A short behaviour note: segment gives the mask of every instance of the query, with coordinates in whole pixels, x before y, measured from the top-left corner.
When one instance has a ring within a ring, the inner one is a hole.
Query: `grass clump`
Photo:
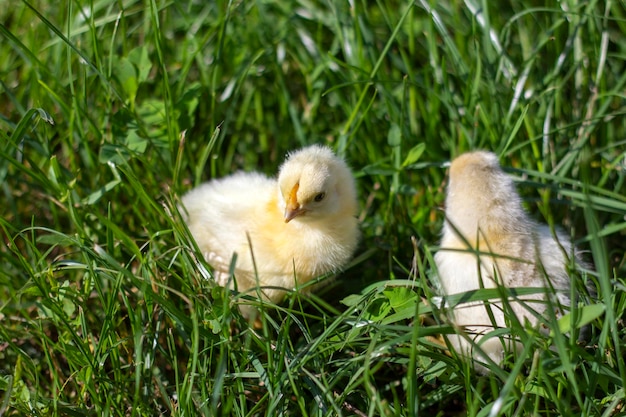
[[[266,2],[64,1],[22,1],[0,10],[0,236],[0,415],[347,415],[519,416],[617,415],[624,409],[624,250],[626,204],[624,158],[625,8],[616,1],[512,2],[443,1],[435,2]],[[557,332],[553,337],[518,328],[527,338],[524,353],[488,376],[477,375],[466,362],[446,353],[435,337],[452,331],[433,305],[432,259],[442,221],[446,161],[462,152],[480,148],[496,151],[517,178],[529,210],[541,221],[565,228],[596,268],[587,276],[596,284],[603,315],[591,315],[590,346],[582,346]],[[356,173],[362,205],[363,242],[351,267],[319,293],[307,298],[291,295],[279,306],[267,306],[260,314],[261,329],[244,322],[236,307],[237,296],[215,286],[176,210],[179,195],[202,181],[243,169],[274,173],[287,151],[311,143],[327,143],[347,158]]]

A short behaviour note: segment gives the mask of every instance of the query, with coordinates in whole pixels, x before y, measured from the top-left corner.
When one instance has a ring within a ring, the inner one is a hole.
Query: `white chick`
[[[182,197],[183,212],[189,228],[205,258],[214,269],[214,275],[219,285],[235,287],[228,270],[235,253],[237,257],[234,277],[238,290],[255,296],[257,284],[265,298],[274,302],[280,301],[286,290],[293,290],[321,275],[341,270],[351,258],[358,244],[359,234],[357,218],[358,203],[354,177],[345,162],[334,154],[328,147],[313,145],[291,153],[280,168],[278,179],[269,178],[261,174],[240,172],[230,176],[204,183]],[[247,316],[252,315],[253,309],[242,305],[242,312]]]
[[[530,309],[541,315],[546,314],[546,294],[558,294],[550,298],[557,305],[569,305],[570,280],[566,266],[573,247],[560,233],[555,238],[548,227],[532,220],[523,209],[521,200],[510,177],[503,172],[495,155],[489,152],[477,151],[462,155],[451,162],[441,248],[435,256],[440,283],[444,294],[448,295],[486,288],[496,288],[498,284],[511,288],[518,287],[537,287],[546,288],[546,293],[520,297],[525,303],[511,301],[510,307],[522,324],[527,320],[532,326],[537,324],[537,317]],[[495,337],[483,339],[483,335],[498,327],[507,327],[502,303],[494,301],[488,304],[483,302],[466,303],[458,305],[450,312],[452,322],[468,335],[452,335],[448,338],[455,349],[463,355],[484,362],[485,357],[467,338],[472,339],[488,357],[497,363],[502,363],[506,347],[519,347]],[[475,369],[486,374],[487,368],[475,363]],[[495,323],[490,318],[488,308],[492,312]]]

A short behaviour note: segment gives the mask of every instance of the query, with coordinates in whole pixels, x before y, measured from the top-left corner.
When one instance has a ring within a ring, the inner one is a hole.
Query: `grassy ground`
[[[624,349],[626,214],[625,158],[626,9],[620,1],[405,1],[349,2],[98,0],[59,1],[22,0],[0,9],[0,321],[0,415],[147,416],[161,415],[422,416],[612,416],[625,412]],[[525,352],[488,376],[477,375],[465,362],[447,354],[432,337],[452,330],[433,309],[432,257],[441,225],[447,160],[475,147],[493,150],[517,179],[528,208],[536,219],[561,227],[578,243],[597,272],[589,275],[598,288],[599,316],[591,314],[590,346],[581,346],[558,332],[551,336],[513,328],[524,336]],[[267,307],[260,316],[263,326],[255,329],[241,318],[229,294],[202,277],[208,276],[175,209],[179,195],[201,181],[243,169],[274,173],[287,151],[311,143],[327,143],[348,159],[358,178],[363,239],[354,264],[318,294],[307,298],[294,294],[278,307]]]

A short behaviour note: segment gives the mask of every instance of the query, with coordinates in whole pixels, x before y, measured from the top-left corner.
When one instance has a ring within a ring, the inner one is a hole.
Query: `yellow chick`
[[[556,304],[569,305],[570,278],[566,266],[569,256],[572,252],[572,245],[560,233],[555,237],[547,226],[538,224],[527,215],[511,178],[503,172],[494,153],[478,151],[461,155],[452,162],[450,169],[441,248],[435,256],[442,292],[447,295],[485,288],[496,288],[498,284],[511,288],[518,287],[535,287],[546,288],[546,293],[520,297],[525,303],[510,301],[510,307],[522,324],[526,320],[533,325],[537,325],[537,318],[531,309],[540,315],[546,314],[546,294],[557,295],[551,298]],[[450,335],[449,340],[456,350],[463,355],[484,362],[486,356],[498,364],[502,362],[506,347],[515,347],[495,337],[482,337],[496,327],[507,327],[502,302],[489,303],[479,302],[458,304],[450,313],[452,322],[467,334]],[[475,369],[487,373],[487,368],[475,363]],[[480,350],[474,348],[468,337],[480,346]],[[494,320],[490,318],[489,309]]]
[[[269,178],[261,174],[240,172],[230,176],[204,183],[183,196],[182,203],[186,223],[208,263],[214,268],[214,277],[220,285],[234,287],[229,271],[233,254],[237,255],[234,276],[238,290],[244,292],[259,287],[265,298],[277,303],[283,297],[286,290],[292,290],[321,275],[341,270],[351,258],[357,246],[360,235],[356,216],[358,208],[355,180],[346,163],[325,146],[313,145],[289,154],[279,171],[278,179]],[[252,309],[244,307],[241,311],[247,316],[252,315]]]

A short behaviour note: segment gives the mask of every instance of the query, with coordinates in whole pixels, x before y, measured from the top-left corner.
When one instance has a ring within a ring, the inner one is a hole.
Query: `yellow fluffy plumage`
[[[570,278],[566,266],[573,249],[568,240],[560,234],[553,235],[548,227],[533,221],[523,209],[521,200],[510,177],[503,172],[495,155],[489,152],[480,151],[464,154],[453,161],[450,167],[449,182],[446,198],[445,220],[440,250],[435,256],[442,293],[447,295],[485,288],[495,288],[498,283],[506,287],[532,287],[553,288],[557,295],[554,301],[564,305],[569,305]],[[490,305],[479,302],[458,305],[450,312],[452,321],[467,333],[470,339],[479,344],[484,354],[475,350],[467,338],[461,335],[453,335],[448,338],[454,347],[463,354],[484,362],[485,355],[497,363],[503,361],[504,345],[498,337],[483,340],[483,335],[493,330],[493,326],[506,327],[505,315],[501,303],[495,302]],[[525,304],[512,301],[510,307],[521,323],[527,320],[534,326],[538,320],[529,307],[539,314],[546,314],[546,295],[541,293],[531,296],[522,297],[525,301],[539,300]],[[486,368],[476,364],[477,369],[485,372]],[[487,253],[479,256],[476,251]]]
[[[233,255],[237,253],[235,277],[238,290],[242,292],[253,289],[259,284],[266,299],[276,302],[282,298],[285,290],[292,290],[321,275],[341,270],[352,257],[359,239],[358,223],[356,217],[358,207],[354,177],[346,163],[327,147],[314,145],[289,154],[279,171],[277,180],[260,174],[240,172],[230,176],[205,183],[187,193],[182,199],[183,214],[190,230],[204,256],[214,269],[214,276],[220,285],[234,285],[228,271]]]

